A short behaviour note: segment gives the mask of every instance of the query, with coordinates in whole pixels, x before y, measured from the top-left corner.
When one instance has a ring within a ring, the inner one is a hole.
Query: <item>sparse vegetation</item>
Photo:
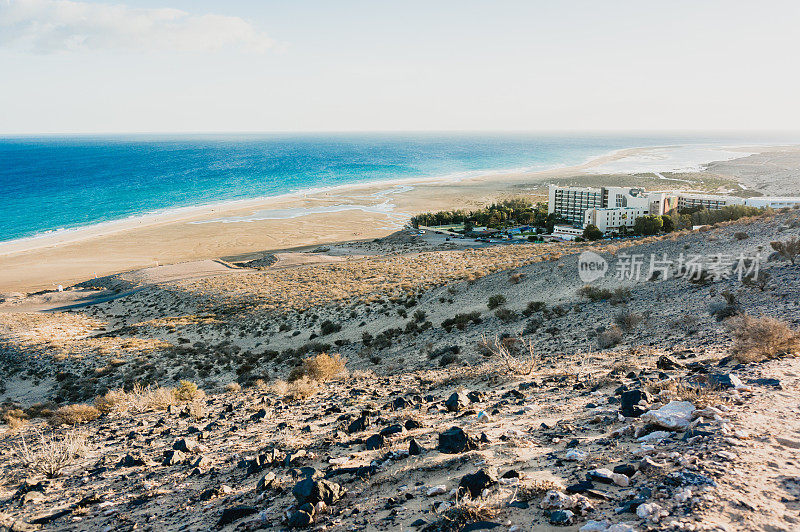
[[[325,382],[344,375],[346,371],[346,360],[342,358],[339,354],[334,354],[321,353],[303,360],[302,365],[294,369],[289,376],[290,383],[305,377],[318,382]]]
[[[490,340],[483,337],[481,341],[481,347],[491,356],[499,357],[510,373],[518,375],[530,375],[538,364],[539,359],[535,353],[533,342],[517,338],[507,338],[501,339],[496,336]]]
[[[788,354],[796,354],[800,348],[800,336],[784,322],[771,317],[755,317],[747,315],[742,315],[730,321],[730,329],[734,338],[733,354],[737,360],[745,363],[769,359]]]
[[[632,295],[630,289],[623,287],[619,287],[613,290],[598,287],[591,285],[585,285],[578,290],[579,296],[590,300],[594,302],[607,300],[614,304],[619,304],[627,302],[631,299]]]
[[[493,310],[505,305],[507,301],[505,296],[501,294],[496,294],[489,297],[487,305],[490,310]]]
[[[77,432],[68,432],[59,437],[54,434],[46,434],[38,430],[36,441],[29,444],[24,435],[20,435],[14,451],[19,460],[28,468],[49,478],[55,478],[61,475],[65,468],[73,464],[77,458],[81,457],[87,450],[85,436]]]
[[[615,313],[614,319],[615,323],[624,331],[629,332],[636,328],[644,318],[641,314],[633,312],[628,309],[623,309],[616,314]]]
[[[623,333],[620,327],[616,325],[612,325],[612,326],[598,333],[597,338],[598,346],[602,349],[607,349],[615,346],[622,342]]]
[[[464,330],[469,323],[479,324],[481,321],[480,312],[475,311],[468,313],[461,313],[457,314],[452,318],[445,319],[442,323],[442,327],[448,332],[451,332],[452,328],[455,327],[460,330]]]
[[[495,316],[499,318],[502,322],[507,323],[517,320],[519,317],[518,313],[512,310],[505,308],[500,308],[495,311]]]
[[[196,384],[190,381],[181,380],[178,387],[173,390],[173,396],[177,402],[189,402],[201,398],[205,393],[201,391]]]
[[[796,237],[793,237],[785,241],[775,241],[770,244],[773,250],[778,253],[779,256],[786,260],[789,260],[792,264],[796,263],[797,258],[800,254],[800,238]]]
[[[98,418],[101,414],[100,410],[91,405],[85,404],[74,404],[63,406],[57,409],[50,418],[50,422],[55,425],[74,425],[89,422]]]

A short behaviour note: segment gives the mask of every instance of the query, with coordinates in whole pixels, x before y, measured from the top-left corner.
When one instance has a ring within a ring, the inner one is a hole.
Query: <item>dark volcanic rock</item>
[[[272,487],[276,479],[276,476],[274,472],[269,472],[261,478],[258,482],[256,488],[256,492],[262,492]]]
[[[398,424],[394,424],[386,427],[379,432],[383,436],[389,436],[402,433],[406,430],[402,425]]]
[[[296,499],[302,504],[308,503],[315,504],[320,501],[324,502],[327,505],[331,505],[338,501],[345,493],[345,489],[333,482],[322,479],[317,481],[310,477],[297,483],[293,488],[292,492]]]
[[[674,359],[666,355],[661,355],[657,361],[656,366],[658,369],[667,370],[671,370],[678,369],[684,366],[678,362]]]
[[[628,417],[638,417],[645,413],[648,409],[638,404],[641,402],[650,403],[650,396],[646,391],[638,389],[627,391],[622,393],[620,397],[620,410],[623,416]]]
[[[258,509],[256,507],[243,505],[225,509],[222,514],[218,522],[219,527],[225,526],[250,515],[257,513]]]
[[[461,496],[468,494],[473,498],[481,497],[480,496],[483,490],[497,483],[497,479],[491,472],[481,469],[475,473],[466,475],[460,480],[458,491]]]
[[[376,450],[381,448],[386,445],[386,439],[381,433],[370,436],[365,442],[366,450]]]
[[[468,406],[471,402],[466,392],[460,391],[452,394],[444,403],[449,412],[457,412],[462,410]]]
[[[724,389],[735,388],[743,385],[742,381],[734,374],[724,374],[716,373],[708,376],[709,384],[714,388]]]
[[[616,473],[625,475],[629,477],[633,476],[635,474],[636,470],[635,466],[628,464],[624,464],[622,465],[618,465],[613,468],[613,472]]]
[[[348,425],[347,430],[348,434],[351,434],[363,431],[369,426],[371,422],[370,417],[366,415],[362,415]]]
[[[409,443],[409,455],[412,456],[421,455],[425,450],[416,440],[412,438]]]
[[[145,466],[146,464],[145,460],[139,456],[135,456],[131,454],[127,454],[118,462],[117,467],[136,467]]]
[[[466,451],[473,450],[478,448],[478,442],[474,437],[468,436],[460,427],[451,427],[451,428],[439,434],[437,449],[442,453],[453,454],[461,453]]]
[[[550,523],[556,525],[570,525],[574,520],[574,513],[569,510],[556,510],[550,512],[549,517]]]
[[[170,466],[182,463],[186,461],[186,456],[183,452],[176,450],[164,451],[164,457],[163,465]]]

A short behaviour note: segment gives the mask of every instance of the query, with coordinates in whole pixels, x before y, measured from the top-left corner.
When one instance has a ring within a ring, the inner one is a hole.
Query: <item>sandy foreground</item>
[[[630,157],[646,156],[650,148],[632,148],[594,159],[582,165],[532,173],[492,174],[455,181],[426,179],[389,183],[354,185],[322,191],[195,208],[173,213],[125,220],[52,235],[0,244],[0,294],[51,289],[60,284],[66,286],[94,277],[160,265],[215,258],[239,259],[255,258],[264,252],[337,242],[383,237],[397,230],[415,213],[454,208],[475,208],[495,200],[521,194],[544,198],[547,184],[552,182],[598,184],[610,178],[601,171],[604,165]],[[732,184],[739,180],[748,187],[774,194],[800,193],[800,147],[755,147],[738,150],[757,154],[709,165],[704,171],[681,175],[687,188],[721,191],[733,190]],[[615,183],[642,184],[651,188],[674,188],[677,183],[660,175],[614,175]]]

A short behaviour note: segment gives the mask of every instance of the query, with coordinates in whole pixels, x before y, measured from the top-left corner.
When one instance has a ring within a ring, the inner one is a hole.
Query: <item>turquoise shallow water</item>
[[[629,147],[686,144],[740,144],[777,141],[782,139],[739,135],[553,135],[531,134],[345,134],[291,135],[265,134],[261,135],[221,135],[0,138],[0,242],[177,208],[241,199],[277,195],[305,189],[373,181],[467,174],[493,170],[529,169],[534,170],[581,163],[594,156]]]

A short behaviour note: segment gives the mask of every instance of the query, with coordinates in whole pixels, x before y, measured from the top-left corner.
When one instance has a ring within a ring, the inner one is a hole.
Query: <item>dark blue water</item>
[[[638,136],[498,134],[380,134],[276,135],[257,135],[0,138],[0,241],[8,240],[181,207],[280,194],[299,190],[360,182],[446,175],[502,169],[540,169],[580,163],[594,156],[622,148],[671,144],[760,141],[746,137],[643,135]]]

